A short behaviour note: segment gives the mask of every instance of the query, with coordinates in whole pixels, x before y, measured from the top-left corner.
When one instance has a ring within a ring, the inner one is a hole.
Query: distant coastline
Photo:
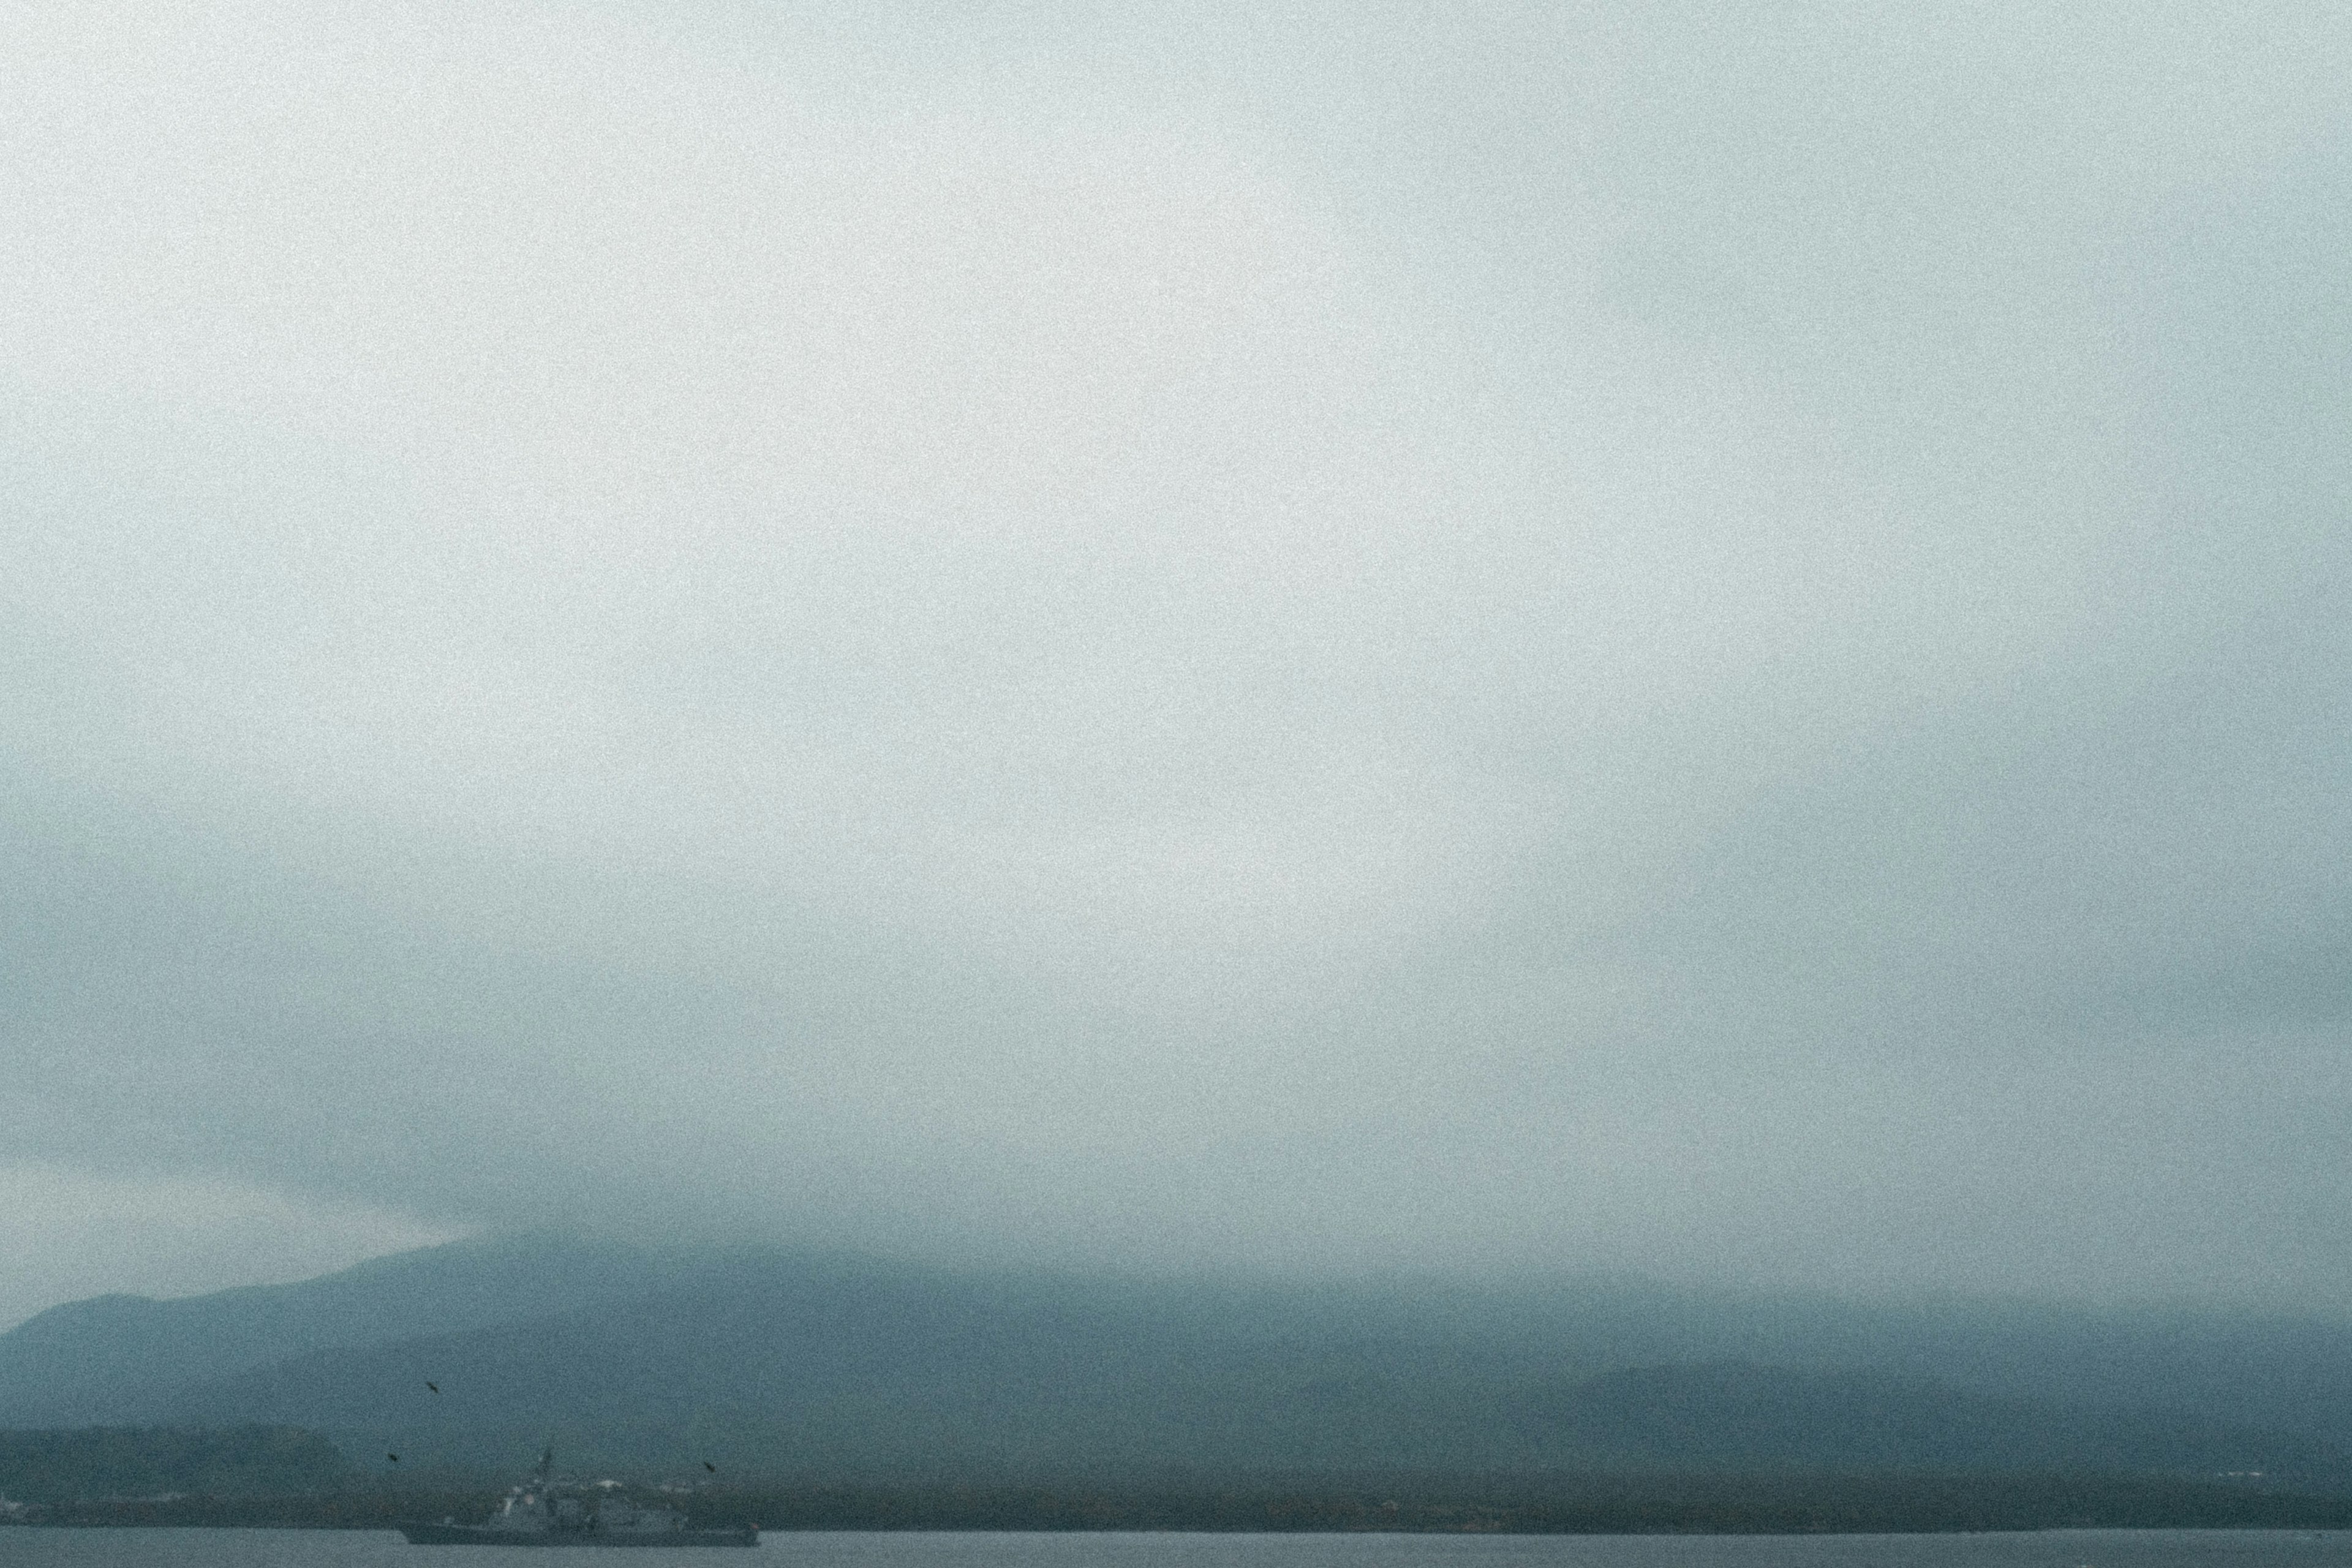
[[[689,1505],[697,1527],[758,1522],[764,1531],[1096,1531],[1602,1534],[1672,1533],[1748,1534],[1937,1533],[2082,1529],[2352,1529],[2352,1499],[2258,1489],[2226,1483],[2144,1477],[2035,1475],[1663,1475],[1439,1479],[1193,1489],[1139,1485],[803,1485],[703,1490]],[[26,1526],[388,1529],[398,1517],[479,1517],[493,1502],[489,1489],[438,1491],[373,1490],[313,1496],[117,1499],[56,1503],[27,1510]]]
[[[765,1249],[662,1252],[546,1234],[434,1247],[315,1280],[163,1302],[108,1297],[57,1308],[0,1336],[0,1518],[41,1524],[386,1529],[397,1519],[486,1518],[522,1465],[552,1447],[568,1479],[638,1482],[665,1493],[699,1527],[866,1531],[1915,1533],[2088,1528],[2352,1529],[2352,1323],[1973,1304],[1756,1299],[1592,1279],[1528,1287],[1240,1286],[949,1268],[846,1254]]]

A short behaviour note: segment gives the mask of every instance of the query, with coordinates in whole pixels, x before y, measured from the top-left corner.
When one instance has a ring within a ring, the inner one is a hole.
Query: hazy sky
[[[2352,1265],[2352,10],[2331,5],[869,5],[26,2],[0,8],[0,1322],[74,1295],[284,1279],[434,1237],[523,1223],[812,1238],[941,1255],[1191,1268],[1612,1269],[1783,1285],[2244,1300],[2335,1311]]]

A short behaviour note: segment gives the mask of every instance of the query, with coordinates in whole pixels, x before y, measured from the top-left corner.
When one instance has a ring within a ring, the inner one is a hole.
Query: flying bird
[[[704,1467],[706,1470],[715,1474],[716,1470],[716,1466],[708,1461],[704,1461]]]
[[[387,1459],[396,1465],[399,1461],[399,1456],[395,1453],[387,1453]]]
[[[425,1385],[429,1390],[437,1395],[440,1392],[436,1384],[427,1380]]]

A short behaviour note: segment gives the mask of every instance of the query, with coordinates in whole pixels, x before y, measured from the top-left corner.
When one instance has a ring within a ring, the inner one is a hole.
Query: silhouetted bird
[[[703,1465],[706,1470],[715,1474],[716,1466],[706,1460]]]
[[[427,1381],[426,1385],[428,1389],[437,1394],[440,1393],[436,1384]]]
[[[387,1459],[391,1462],[396,1464],[399,1462],[399,1456],[395,1453],[387,1453]]]

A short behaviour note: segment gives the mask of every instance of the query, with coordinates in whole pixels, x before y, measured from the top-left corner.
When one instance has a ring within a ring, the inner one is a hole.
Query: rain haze
[[[2332,1313],[2352,1282],[2352,12],[2328,5],[1297,6],[131,4],[10,5],[0,99],[0,1324],[72,1297],[287,1279],[433,1239],[531,1226],[841,1244],[900,1257],[1291,1275],[1628,1273],[1747,1287],[2214,1301]]]

